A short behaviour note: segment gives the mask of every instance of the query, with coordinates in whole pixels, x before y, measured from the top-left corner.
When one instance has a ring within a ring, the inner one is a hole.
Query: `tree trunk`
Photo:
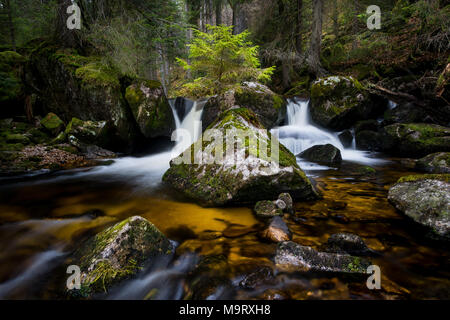
[[[302,52],[302,16],[303,0],[297,0],[297,15],[296,34],[296,49],[298,54],[301,54]]]
[[[10,4],[10,0],[6,0],[6,4],[8,9],[8,20],[10,35],[11,44],[13,51],[16,51],[16,47],[15,32],[14,26],[12,18],[12,9]]]
[[[333,32],[335,36],[336,40],[338,38],[339,34],[338,16],[339,12],[338,14],[337,0],[333,0]]]
[[[353,6],[354,14],[352,26],[352,31],[354,38],[352,45],[352,50],[355,50],[357,47],[357,37],[358,13],[358,4],[357,0],[354,0]]]
[[[67,28],[67,19],[70,17],[67,13],[67,8],[72,4],[72,0],[58,0],[57,5],[57,13],[55,33],[55,39],[63,46],[72,48],[81,47],[81,41],[76,29],[72,30]]]
[[[237,23],[238,17],[238,9],[239,5],[237,3],[233,6],[232,7],[232,19],[233,31],[233,35],[239,34],[238,33],[238,27]]]
[[[220,0],[216,0],[215,3],[215,8],[216,24],[217,26],[222,24],[222,1]]]
[[[282,62],[282,85],[284,89],[285,89],[289,88],[291,80],[290,75],[291,68],[289,58],[287,54],[285,55],[283,55]]]
[[[307,61],[310,72],[317,76],[320,76],[324,74],[324,71],[321,66],[320,59],[321,40],[322,32],[322,20],[323,0],[313,0],[314,7],[313,10],[313,19],[311,39],[309,51]]]

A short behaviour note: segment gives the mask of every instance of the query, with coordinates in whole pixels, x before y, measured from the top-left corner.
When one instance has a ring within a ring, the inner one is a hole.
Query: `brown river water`
[[[413,223],[389,204],[387,200],[388,188],[402,175],[411,174],[394,158],[382,165],[373,166],[377,171],[375,175],[363,176],[355,174],[354,165],[345,161],[340,168],[306,172],[313,178],[324,195],[324,199],[313,202],[295,204],[295,216],[285,216],[295,242],[320,249],[332,233],[347,232],[361,236],[368,246],[380,254],[371,261],[382,269],[382,290],[368,290],[365,279],[351,279],[338,275],[307,273],[283,273],[276,270],[273,261],[276,245],[265,242],[257,236],[263,226],[253,215],[251,208],[244,207],[222,208],[203,208],[183,198],[160,184],[158,177],[148,177],[150,186],[138,188],[133,183],[134,178],[109,179],[107,175],[82,175],[93,169],[87,169],[0,181],[0,299],[65,299],[67,259],[75,247],[94,234],[121,220],[134,215],[139,215],[148,219],[178,245],[175,256],[158,262],[141,272],[136,279],[127,281],[121,286],[95,298],[138,299],[343,299],[450,299],[450,254],[447,243],[439,242],[427,236],[427,231]],[[208,256],[206,267],[198,268],[200,256]],[[250,280],[244,286],[242,279],[250,274]]]

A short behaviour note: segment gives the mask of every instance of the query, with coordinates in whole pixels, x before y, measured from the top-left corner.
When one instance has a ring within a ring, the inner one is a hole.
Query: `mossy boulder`
[[[365,130],[358,132],[355,137],[355,140],[356,148],[361,150],[374,151],[381,151],[383,148],[382,140],[382,136],[379,132],[375,131],[368,130]]]
[[[400,104],[394,108],[386,111],[384,114],[384,119],[383,124],[388,125],[396,123],[411,123],[422,122],[427,118],[427,114],[423,108],[413,103],[404,103]]]
[[[85,144],[96,145],[105,148],[109,148],[113,147],[114,139],[114,129],[110,122],[104,121],[84,121],[77,118],[72,118],[72,119],[67,126],[64,133],[69,140],[70,141],[73,137]]]
[[[354,129],[355,133],[356,134],[362,131],[378,131],[380,126],[377,120],[369,119],[371,120],[368,120],[358,121],[355,125]]]
[[[247,203],[267,199],[275,199],[280,192],[288,192],[296,199],[313,199],[317,197],[315,189],[304,173],[297,164],[295,156],[266,131],[254,113],[244,107],[224,112],[203,134],[202,138],[193,144],[181,155],[171,161],[170,168],[163,176],[163,181],[205,206],[220,206],[233,203]],[[223,137],[233,137],[238,146],[234,153],[235,143],[231,144]],[[271,147],[272,141],[274,146],[279,146],[278,155]]]
[[[264,201],[259,201],[255,204],[254,211],[256,216],[260,218],[270,218],[275,216],[279,216],[283,215],[283,211],[277,205],[274,201],[266,200],[262,200]]]
[[[158,257],[171,254],[173,250],[172,244],[151,222],[139,216],[133,216],[101,232],[90,239],[79,248],[75,253],[73,259],[73,263],[80,266],[81,272],[81,290],[85,296],[94,293],[105,292],[114,285],[136,274],[146,263]]]
[[[342,159],[341,153],[339,149],[330,144],[324,145],[317,145],[310,148],[300,153],[298,156],[312,162],[325,163],[333,164],[334,163],[341,163]]]
[[[64,123],[56,114],[52,113],[48,113],[40,122],[40,123],[48,132],[54,136],[56,136],[63,131],[64,127]]]
[[[3,118],[22,115],[24,111],[23,107],[24,99],[24,84],[22,80],[23,67],[26,60],[23,56],[13,51],[4,51],[0,53],[0,106],[1,104],[0,113],[0,117]]]
[[[383,113],[387,106],[387,100],[379,96],[372,94],[360,83],[352,77],[336,76],[324,78],[316,80],[311,86],[311,115],[313,120],[318,124],[324,127],[334,130],[342,130],[351,127],[356,121],[361,120],[369,119]]]
[[[172,110],[166,97],[161,83],[157,81],[143,80],[137,80],[126,89],[125,97],[129,105],[142,134],[147,138],[152,138],[162,136],[170,136],[175,127],[175,122]]]
[[[274,260],[277,268],[283,271],[294,272],[307,272],[311,271],[316,272],[346,273],[355,274],[366,274],[367,268],[371,263],[364,258],[357,257],[346,254],[331,253],[325,252],[319,252],[312,248],[295,243],[291,241],[286,241],[278,244]]]
[[[399,210],[416,222],[430,228],[436,234],[443,237],[450,238],[450,174],[444,175],[429,175],[409,176],[401,178],[398,183],[391,187],[389,191],[388,198],[389,202]]]
[[[396,155],[410,157],[422,157],[435,152],[450,152],[450,128],[437,125],[420,123],[402,124],[398,123],[384,127],[381,131],[383,150]]]
[[[204,107],[202,118],[203,131],[218,117],[224,112],[230,109],[240,107],[247,108],[254,112],[260,122],[265,128],[270,129],[282,123],[285,119],[287,102],[284,98],[276,94],[267,87],[261,84],[253,82],[245,82],[242,86],[229,91],[224,94],[212,97],[208,100]]]
[[[351,131],[347,129],[348,130],[345,130],[338,135],[338,137],[344,148],[349,148],[352,146],[353,142],[353,135]]]
[[[35,88],[42,102],[43,111],[47,113],[52,112],[58,115],[66,124],[74,117],[84,120],[105,121],[111,123],[115,130],[115,141],[112,145],[115,151],[130,151],[140,136],[134,118],[122,93],[121,82],[122,75],[114,68],[102,62],[101,57],[91,56],[82,56],[72,49],[61,49],[51,43],[43,42],[31,52],[29,61],[27,64],[26,81],[30,88]]]
[[[450,152],[437,152],[439,153],[434,153],[426,156],[420,159],[416,162],[415,168],[422,171],[430,173],[450,173]]]

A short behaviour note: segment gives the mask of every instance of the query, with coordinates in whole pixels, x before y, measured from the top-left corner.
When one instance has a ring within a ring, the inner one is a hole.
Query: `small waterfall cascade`
[[[292,99],[288,100],[286,125],[272,129],[272,133],[278,133],[279,140],[284,145],[296,156],[303,151],[313,146],[318,145],[331,144],[340,149],[343,159],[346,160],[368,164],[372,164],[379,161],[368,157],[369,152],[360,151],[356,150],[355,143],[349,148],[345,149],[338,137],[338,133],[328,131],[315,125],[311,118],[309,108],[309,100]]]

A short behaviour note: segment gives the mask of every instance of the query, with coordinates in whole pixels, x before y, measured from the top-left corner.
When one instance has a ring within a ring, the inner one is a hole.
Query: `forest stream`
[[[176,251],[155,261],[138,273],[137,277],[127,280],[105,293],[97,294],[94,298],[107,299],[182,299],[187,298],[220,299],[405,299],[450,298],[450,254],[444,243],[428,238],[426,230],[408,219],[387,202],[387,194],[390,186],[402,176],[412,173],[398,160],[379,153],[358,151],[353,147],[345,149],[336,137],[338,133],[331,133],[314,125],[309,118],[308,101],[289,100],[286,125],[272,130],[278,132],[281,141],[294,155],[316,144],[331,143],[341,150],[343,159],[342,164],[326,166],[315,164],[296,158],[308,177],[313,178],[325,197],[321,200],[295,203],[295,215],[285,215],[294,242],[320,250],[332,234],[345,232],[359,235],[375,254],[370,261],[381,268],[382,275],[382,290],[369,290],[366,285],[367,277],[352,277],[340,274],[307,272],[284,273],[276,269],[273,259],[277,245],[263,240],[257,235],[265,227],[255,216],[250,207],[231,207],[205,208],[191,202],[161,182],[162,175],[168,168],[174,148],[183,148],[179,145],[169,146],[155,154],[115,159],[111,165],[77,169],[27,176],[6,177],[0,183],[0,299],[62,299],[67,279],[68,256],[77,245],[91,236],[128,217],[139,215],[149,220],[176,245]],[[195,103],[181,120],[174,110],[177,126],[189,130],[195,138],[202,109],[201,103]],[[363,175],[357,170],[365,165],[370,165],[377,172]],[[198,269],[199,255],[208,257],[213,262]],[[188,285],[196,278],[195,291]]]

